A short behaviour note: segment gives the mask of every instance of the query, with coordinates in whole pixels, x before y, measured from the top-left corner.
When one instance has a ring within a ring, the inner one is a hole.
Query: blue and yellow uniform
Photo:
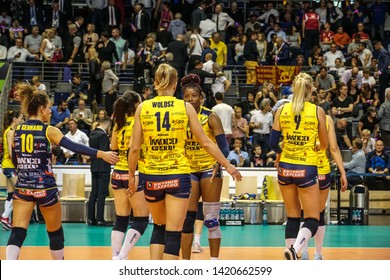
[[[283,132],[283,149],[281,155],[278,171],[278,179],[280,184],[283,185],[295,184],[299,187],[308,187],[314,185],[318,180],[318,173],[317,169],[318,161],[318,154],[316,150],[316,140],[318,137],[318,125],[317,106],[308,102],[305,102],[304,109],[298,116],[294,116],[291,103],[285,104],[281,110],[279,120],[281,128]]]
[[[30,120],[18,125],[15,131],[14,142],[14,150],[17,162],[18,176],[16,184],[14,198],[29,201],[36,201],[39,205],[49,206],[58,202],[58,191],[53,173],[51,160],[52,156],[51,145],[50,141],[47,136],[48,126],[39,120]]]
[[[199,181],[203,178],[211,177],[213,172],[213,165],[217,162],[202,146],[196,138],[188,127],[187,133],[186,146],[185,144],[186,153],[190,166],[192,180]],[[211,141],[212,140],[216,144],[216,140],[213,134],[213,132],[209,124],[209,117],[212,111],[202,106],[198,114],[198,119],[204,131]],[[221,178],[222,174],[219,171],[216,177]]]
[[[116,164],[113,171],[111,184],[114,189],[123,189],[121,188],[128,189],[128,182],[129,178],[128,173],[128,153],[130,142],[131,137],[133,132],[134,120],[134,116],[128,117],[127,115],[126,119],[125,124],[122,128],[118,130],[114,126],[114,132],[116,135],[117,140],[119,161]],[[144,190],[139,184],[137,191]]]
[[[330,176],[331,170],[327,150],[320,150],[318,153],[318,177],[319,185],[320,189],[326,189],[330,187],[331,181]],[[329,128],[328,119],[328,115],[326,118],[326,123],[327,131]]]
[[[158,201],[164,199],[165,192],[181,198],[188,198],[191,188],[189,163],[185,154],[185,141],[187,137],[188,117],[186,111],[186,106],[184,101],[171,96],[158,96],[151,100],[143,101],[140,119],[143,135],[144,152],[143,157],[144,163],[143,168],[143,172],[145,176],[145,196],[148,201]]]
[[[3,156],[1,165],[2,167],[3,173],[6,177],[10,179],[16,176],[15,167],[12,161],[11,156],[9,153],[8,141],[7,136],[8,132],[12,130],[12,127],[10,126],[4,131],[3,140]]]

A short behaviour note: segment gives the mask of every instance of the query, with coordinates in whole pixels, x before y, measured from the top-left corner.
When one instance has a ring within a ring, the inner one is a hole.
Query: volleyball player
[[[222,171],[218,162],[211,156],[208,153],[194,136],[189,129],[185,147],[186,156],[189,162],[191,173],[191,193],[186,217],[183,228],[182,241],[182,253],[183,259],[190,259],[191,255],[191,247],[194,235],[194,226],[200,197],[202,196],[204,220],[204,224],[208,229],[208,233],[211,259],[219,259],[220,244],[222,236],[219,223],[220,197],[222,186]],[[181,82],[183,94],[183,99],[194,107],[201,125],[208,138],[218,145],[225,157],[229,154],[229,148],[220,119],[217,115],[210,110],[202,106],[204,98],[200,84],[200,79],[198,75],[190,74],[182,78]],[[213,177],[213,168],[216,168],[216,173]]]
[[[320,145],[320,149],[326,150],[328,146],[328,138],[326,128],[326,118],[323,109],[309,102],[313,88],[313,80],[307,73],[301,73],[293,80],[293,97],[292,102],[284,105],[277,110],[270,139],[270,146],[278,155],[278,180],[285,205],[287,213],[287,221],[285,235],[287,248],[284,253],[286,259],[291,260],[297,259],[297,253],[299,253],[311,237],[315,235],[319,224],[320,202],[320,194],[318,182],[316,140],[319,139]],[[304,211],[304,223],[300,230],[301,203]],[[283,151],[279,145],[280,137],[283,133]]]
[[[159,94],[154,99],[145,101],[139,106],[136,112],[131,145],[129,152],[129,195],[135,195],[137,188],[135,181],[135,174],[138,157],[143,142],[144,146],[144,172],[139,175],[139,180],[145,182],[145,196],[154,221],[154,226],[150,243],[151,259],[178,259],[183,225],[187,210],[191,186],[190,168],[185,153],[185,147],[188,124],[191,131],[208,153],[217,159],[235,179],[240,180],[242,175],[230,164],[215,144],[208,138],[199,122],[198,117],[192,105],[173,97],[177,84],[177,70],[166,64],[160,64],[155,74],[154,87]]]
[[[64,259],[64,235],[61,223],[61,208],[58,195],[58,191],[52,169],[51,162],[51,143],[62,146],[74,152],[100,158],[112,164],[118,161],[118,156],[113,152],[105,152],[92,149],[86,146],[77,144],[66,138],[58,128],[46,124],[44,123],[49,121],[51,112],[49,99],[47,95],[38,91],[31,86],[23,83],[19,88],[22,102],[21,107],[23,115],[28,116],[28,120],[17,127],[14,134],[14,148],[12,156],[14,160],[14,164],[18,171],[18,178],[15,187],[14,198],[13,221],[13,228],[6,247],[6,259],[14,260],[19,258],[20,250],[27,235],[27,228],[29,224],[31,215],[36,203],[39,206],[44,218],[50,242],[50,248],[52,259]]]
[[[128,186],[128,152],[133,130],[134,120],[134,115],[137,107],[141,102],[140,96],[135,91],[126,91],[122,97],[118,98],[114,105],[114,112],[113,117],[115,125],[113,131],[111,143],[111,149],[118,150],[119,156],[119,162],[115,165],[112,177],[112,183],[114,198],[116,217],[116,222],[111,234],[112,255],[113,259],[118,260],[127,259],[129,253],[145,230],[148,224],[149,216],[149,210],[144,196],[143,187],[138,184],[137,192],[130,198],[126,193]],[[130,229],[126,232],[129,221],[131,208],[133,212],[134,219]]]
[[[23,116],[20,112],[14,111],[8,111],[5,116],[4,121],[3,148],[3,156],[1,165],[3,173],[6,177],[7,191],[7,197],[5,201],[4,207],[4,211],[1,216],[1,223],[4,229],[8,230],[12,229],[11,215],[13,207],[13,200],[12,198],[17,177],[16,176],[16,170],[11,158],[12,152],[12,144],[14,132],[16,128],[23,120]]]
[[[320,211],[319,226],[314,238],[315,238],[315,251],[314,260],[323,260],[322,251],[322,247],[326,229],[325,224],[325,209],[331,183],[331,179],[330,172],[331,172],[329,159],[328,158],[327,150],[318,150],[318,174],[320,193]],[[328,137],[329,141],[329,150],[333,158],[340,173],[341,185],[341,191],[346,191],[348,184],[345,169],[344,169],[342,157],[337,143],[333,119],[328,115],[326,115]],[[301,259],[304,260],[308,260],[309,258],[307,247],[307,243],[302,250]]]

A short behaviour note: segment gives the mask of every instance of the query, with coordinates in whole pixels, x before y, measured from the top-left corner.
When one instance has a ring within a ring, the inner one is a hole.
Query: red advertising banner
[[[296,74],[297,75],[300,71],[300,67],[296,66],[257,66],[256,69],[257,82],[258,84],[262,84],[266,81],[270,81],[277,89],[281,84],[284,85],[290,85],[292,82]]]

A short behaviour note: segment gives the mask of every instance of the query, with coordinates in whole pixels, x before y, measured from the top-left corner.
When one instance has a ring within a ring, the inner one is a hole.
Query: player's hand
[[[119,158],[116,152],[110,151],[106,151],[108,152],[103,152],[102,155],[102,159],[108,163],[113,164],[117,163],[119,160]]]
[[[130,197],[131,197],[135,194],[137,187],[136,189],[135,179],[135,175],[129,173],[128,188],[126,191],[126,194]]]
[[[241,181],[242,177],[241,173],[231,164],[229,164],[229,165],[225,167],[226,171],[232,176],[234,180]]]
[[[345,173],[343,174],[342,174],[340,178],[341,180],[341,191],[344,192],[347,190],[348,184],[347,178]]]
[[[218,162],[214,164],[213,167],[213,171],[212,175],[210,179],[210,183],[212,183],[213,180],[220,170],[221,168],[220,162],[219,164]]]

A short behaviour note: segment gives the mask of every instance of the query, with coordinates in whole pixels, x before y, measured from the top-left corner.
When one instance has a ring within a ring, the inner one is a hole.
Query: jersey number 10
[[[31,134],[22,134],[20,137],[22,142],[21,143],[21,151],[23,152],[32,153],[34,148],[34,142],[33,135]]]

